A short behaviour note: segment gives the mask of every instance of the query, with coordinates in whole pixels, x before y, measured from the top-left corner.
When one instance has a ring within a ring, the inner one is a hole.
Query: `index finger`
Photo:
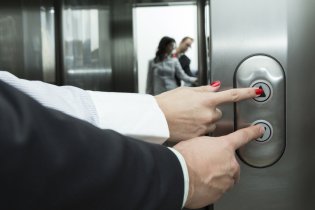
[[[248,143],[254,139],[256,139],[263,135],[264,131],[265,131],[263,127],[259,125],[254,125],[256,126],[252,126],[238,130],[237,131],[226,136],[225,136],[224,140],[229,142],[229,144],[231,144],[234,150],[236,150],[242,146]]]
[[[219,92],[216,93],[214,98],[212,98],[212,103],[215,103],[213,104],[218,105],[231,102],[236,102],[247,99],[254,98],[258,96],[256,93],[257,88],[234,88],[236,89],[231,89]]]

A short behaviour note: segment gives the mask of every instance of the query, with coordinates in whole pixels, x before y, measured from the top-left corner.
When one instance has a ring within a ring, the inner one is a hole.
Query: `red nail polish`
[[[210,84],[212,87],[217,87],[221,85],[221,82],[219,81],[215,81]]]
[[[264,91],[262,91],[264,90],[259,88],[255,90],[256,94],[256,95],[261,96],[259,95],[263,94]]]

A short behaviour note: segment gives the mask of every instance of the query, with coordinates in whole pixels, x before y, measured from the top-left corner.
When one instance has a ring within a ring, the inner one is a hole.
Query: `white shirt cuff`
[[[169,131],[167,122],[163,113],[159,107],[154,97],[150,95],[126,93],[117,93],[93,91],[87,91],[93,102],[99,119],[99,127],[103,129],[111,129],[123,134],[129,136],[149,142],[161,144],[169,138]]]
[[[176,150],[172,148],[168,147],[177,157],[179,161],[182,168],[184,180],[184,193],[182,207],[183,208],[187,200],[189,188],[189,176],[187,166],[185,160],[181,154]]]

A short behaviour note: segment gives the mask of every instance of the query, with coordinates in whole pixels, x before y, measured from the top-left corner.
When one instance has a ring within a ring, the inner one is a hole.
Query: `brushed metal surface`
[[[63,63],[61,68],[63,76],[63,83],[66,85],[73,85],[84,89],[97,90],[112,90],[112,76],[111,53],[110,18],[109,4],[105,2],[95,1],[89,3],[75,0],[63,1],[62,8],[62,47]]]
[[[260,54],[270,55],[278,61],[284,69],[286,85],[285,93],[286,107],[285,117],[286,121],[286,148],[281,159],[270,167],[262,168],[254,168],[240,161],[241,169],[241,180],[232,190],[225,194],[221,200],[213,206],[215,210],[294,210],[298,209],[309,210],[315,209],[315,182],[314,178],[315,172],[315,158],[314,123],[315,115],[314,108],[315,100],[314,96],[315,68],[315,37],[315,1],[305,0],[281,0],[277,1],[267,0],[211,0],[211,37],[212,41],[211,62],[211,74],[212,80],[221,80],[224,89],[233,87],[233,73],[241,61],[250,56]],[[224,114],[224,118],[221,124],[226,129],[220,129],[217,135],[234,131],[234,114],[233,105],[221,106]],[[255,111],[247,110],[253,113]]]
[[[48,55],[53,55],[54,51],[46,41],[49,34],[48,28],[53,24],[50,20],[46,19],[46,25],[43,25],[43,18],[49,16],[47,12],[52,5],[52,0],[42,1],[32,1],[26,2],[15,0],[11,1],[0,1],[0,69],[3,70],[8,71],[20,77],[24,78],[40,80],[44,80],[44,74],[52,69],[53,64],[48,64],[47,60],[54,60],[54,57]]]
[[[275,163],[283,154],[285,147],[285,129],[285,77],[284,72],[280,64],[269,56],[257,55],[244,60],[237,69],[235,75],[235,82],[234,86],[237,88],[249,87],[254,84],[262,84],[268,92],[269,96],[264,101],[248,100],[235,104],[235,127],[237,130],[248,126],[258,120],[266,120],[270,125],[270,130],[273,129],[269,141],[253,141],[239,149],[238,152],[239,157],[247,164],[254,167],[266,167]]]

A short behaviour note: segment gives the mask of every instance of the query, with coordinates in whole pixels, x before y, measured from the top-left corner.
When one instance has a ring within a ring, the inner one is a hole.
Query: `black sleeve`
[[[185,55],[181,55],[179,58],[179,61],[185,73],[189,76],[193,76],[193,75],[190,68],[190,64],[191,62],[189,58]]]
[[[101,130],[87,123],[54,110],[47,109],[29,97],[6,84],[0,81],[0,137],[0,209],[29,210],[48,210],[52,209],[59,210],[65,209],[86,210],[126,210],[130,209],[139,210],[173,210],[180,209],[182,203],[184,188],[183,176],[180,164],[175,155],[166,147],[146,143],[129,138],[109,130]]]

